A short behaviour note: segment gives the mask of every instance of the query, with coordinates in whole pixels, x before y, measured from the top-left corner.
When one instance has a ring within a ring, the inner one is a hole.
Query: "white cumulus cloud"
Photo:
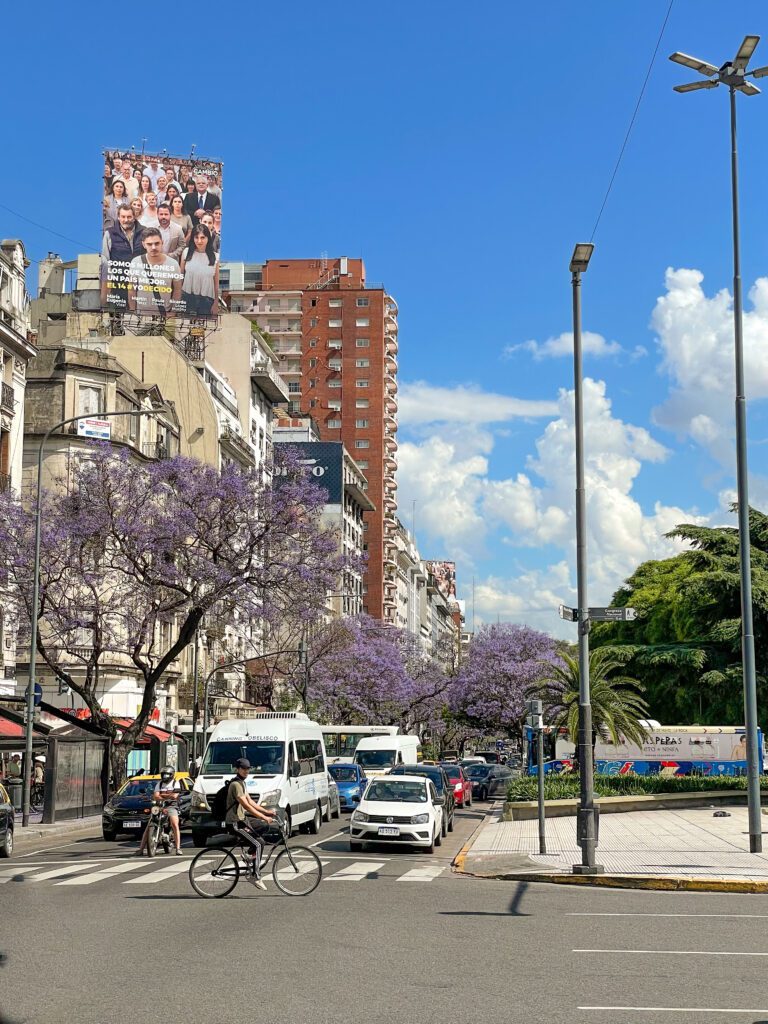
[[[538,361],[548,358],[559,358],[573,355],[573,332],[564,332],[557,336],[552,337],[541,343],[534,340],[529,340],[520,344],[505,346],[504,355],[509,357],[518,352],[528,352]],[[582,331],[582,349],[584,354],[599,357],[604,357],[618,355],[623,351],[622,347],[618,342],[606,340],[602,335],[588,331]]]

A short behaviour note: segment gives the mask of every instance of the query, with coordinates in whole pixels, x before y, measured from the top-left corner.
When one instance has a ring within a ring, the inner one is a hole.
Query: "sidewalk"
[[[14,831],[14,847],[17,851],[21,847],[41,839],[55,838],[94,829],[101,829],[101,815],[95,815],[51,824],[43,824],[39,822],[31,822],[27,828],[22,828],[20,820],[16,821]]]
[[[576,876],[571,873],[572,864],[580,863],[581,852],[576,842],[576,817],[547,818],[546,826],[547,855],[539,855],[537,820],[502,822],[500,803],[494,807],[454,863],[456,870],[481,877],[639,888],[726,891],[768,892],[768,835],[763,855],[749,854],[747,808],[727,805],[716,809],[729,812],[730,817],[714,817],[714,808],[627,812],[601,816],[597,860],[606,870],[601,876]]]

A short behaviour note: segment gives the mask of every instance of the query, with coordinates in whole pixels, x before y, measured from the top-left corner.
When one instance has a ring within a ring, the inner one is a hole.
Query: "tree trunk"
[[[118,790],[125,780],[126,774],[127,759],[130,751],[124,743],[113,741],[111,748],[112,783],[114,791]]]

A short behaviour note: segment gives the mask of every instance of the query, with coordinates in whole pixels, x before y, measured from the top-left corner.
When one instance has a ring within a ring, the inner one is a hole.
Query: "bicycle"
[[[148,834],[146,847],[149,858],[153,858],[160,844],[163,848],[165,853],[170,855],[171,845],[170,825],[168,815],[164,813],[165,807],[173,805],[174,801],[163,801],[162,805],[154,804],[151,809],[151,815],[147,826]]]
[[[30,807],[32,811],[39,811],[43,809],[44,801],[44,783],[40,782],[35,782],[31,784],[30,795]]]
[[[316,889],[322,878],[322,865],[320,859],[314,851],[306,847],[294,845],[289,846],[286,818],[278,812],[275,825],[259,836],[264,842],[260,869],[263,876],[271,861],[276,847],[283,846],[272,861],[272,878],[278,889],[286,895],[295,896],[308,895]],[[239,837],[233,837],[231,842],[202,850],[193,858],[189,870],[190,883],[197,894],[205,898],[225,898],[234,890],[241,876],[253,872],[251,850]],[[240,856],[236,856],[232,849],[238,849]]]

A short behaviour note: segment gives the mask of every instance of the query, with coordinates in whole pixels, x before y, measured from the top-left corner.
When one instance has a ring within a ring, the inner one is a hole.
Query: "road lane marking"
[[[617,955],[632,954],[653,955],[651,954],[672,955],[722,956],[757,957],[768,957],[768,952],[711,951],[691,950],[616,949],[572,949],[573,953],[595,953]]]
[[[55,883],[57,886],[70,885],[87,885],[116,875],[143,867],[142,861],[137,858],[132,860],[107,868],[75,878]]]
[[[62,866],[44,871],[38,874],[28,876],[25,880],[36,882],[56,878],[63,878],[69,876],[75,875],[83,871],[98,869],[100,862],[96,861],[94,862],[84,862],[76,865]]]
[[[633,913],[611,912],[569,912],[564,916],[593,917],[640,917],[663,918],[706,918],[739,919],[767,919],[768,915],[748,914],[705,914],[667,913]]]
[[[740,1008],[685,1007],[660,1007],[638,1006],[578,1006],[577,1010],[590,1011],[624,1011],[654,1013],[694,1013],[698,1014],[705,1013],[730,1014],[768,1014],[768,1009]]]
[[[137,878],[123,880],[122,884],[152,884],[160,882],[173,876],[189,870],[191,859],[185,859],[164,866],[157,870],[149,872]]]
[[[375,872],[385,866],[385,862],[358,861],[329,876],[327,880],[358,881]]]
[[[418,867],[407,872],[397,879],[399,881],[414,881],[418,882],[425,881],[430,881],[439,876],[446,869],[443,864],[438,866],[430,866]]]
[[[330,842],[341,837],[349,835],[349,829],[347,828],[329,837],[326,837],[312,844],[310,844],[310,848],[313,848],[322,845],[323,843]]]
[[[26,876],[37,871],[42,867],[54,864],[60,865],[54,870],[58,871],[63,870],[68,865],[72,866],[74,871],[78,871],[82,870],[83,864],[73,867],[71,861],[48,861],[32,864],[20,865],[14,868],[0,871],[0,884],[5,884],[22,875],[27,879]],[[100,862],[98,861],[89,861],[84,866],[88,868],[96,867]]]

